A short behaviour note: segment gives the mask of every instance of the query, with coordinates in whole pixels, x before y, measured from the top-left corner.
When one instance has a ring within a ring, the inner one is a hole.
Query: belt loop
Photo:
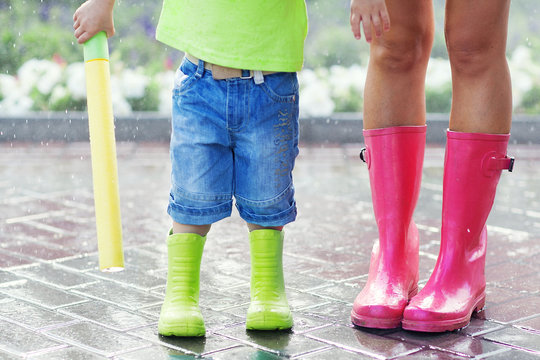
[[[197,78],[201,78],[203,76],[205,68],[203,59],[202,61],[200,58],[198,61],[198,65],[197,70],[195,76]]]
[[[255,84],[259,85],[260,84],[264,83],[264,77],[262,71],[258,70],[254,71],[254,80]]]

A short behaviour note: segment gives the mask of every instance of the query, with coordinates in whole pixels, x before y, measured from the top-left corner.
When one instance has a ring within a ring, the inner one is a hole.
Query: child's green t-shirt
[[[307,18],[304,0],[164,0],[156,35],[158,40],[168,45],[211,63],[236,68],[267,71],[278,71],[293,72],[298,71],[302,68],[304,42],[307,32]]]

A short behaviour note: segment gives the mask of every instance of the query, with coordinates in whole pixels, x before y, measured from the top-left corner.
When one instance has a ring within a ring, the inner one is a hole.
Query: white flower
[[[31,111],[32,107],[34,103],[33,101],[29,96],[20,94],[15,94],[5,98],[0,104],[0,113],[4,114],[17,115],[23,115]]]
[[[514,51],[508,61],[512,82],[513,105],[515,107],[520,105],[524,95],[536,85],[540,85],[540,67],[532,58],[531,50],[527,47],[523,46],[518,46]]]
[[[159,101],[158,111],[164,114],[168,114],[171,112],[172,104],[172,92],[174,85],[174,71],[165,71],[167,72],[162,72],[154,76],[154,80],[158,86],[160,90],[158,95]]]
[[[74,100],[81,100],[86,99],[86,83],[84,63],[80,62],[76,62],[71,64],[67,66],[65,70],[66,86],[69,92]]]
[[[19,85],[17,79],[13,76],[4,74],[0,74],[0,97],[8,97]]]
[[[18,71],[18,77],[21,85],[27,95],[32,88],[36,88],[41,93],[47,96],[60,81],[62,77],[62,68],[57,63],[47,60],[43,60],[31,59],[21,66]]]
[[[322,117],[332,115],[335,105],[331,97],[330,89],[327,83],[318,79],[310,78],[310,81],[301,88],[300,93],[300,100],[299,109],[301,117]],[[309,77],[312,75],[308,72],[306,75]]]
[[[363,93],[367,71],[359,65],[354,65],[348,68],[337,65],[330,68],[328,80],[333,98],[340,97],[349,97],[352,90],[352,93],[363,94]],[[361,99],[357,100],[361,102]]]
[[[144,97],[146,88],[150,81],[149,77],[143,74],[142,74],[140,70],[124,69],[118,76],[114,78],[119,81],[119,87],[122,93],[126,98],[131,99],[136,99]]]
[[[68,91],[66,87],[62,85],[57,85],[52,91],[49,101],[52,105],[63,99],[67,96],[69,95]]]

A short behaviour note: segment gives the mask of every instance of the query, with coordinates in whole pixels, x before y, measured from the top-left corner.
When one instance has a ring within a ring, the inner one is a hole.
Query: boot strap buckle
[[[497,171],[502,170],[507,170],[512,173],[513,169],[515,160],[514,157],[510,157],[493,152],[491,152],[485,156],[483,163],[484,175],[490,176]]]

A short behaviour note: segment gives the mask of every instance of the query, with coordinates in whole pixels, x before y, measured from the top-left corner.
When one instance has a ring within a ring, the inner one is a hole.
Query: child
[[[206,236],[212,224],[231,215],[233,196],[240,215],[247,223],[250,233],[251,261],[251,300],[245,328],[261,330],[289,329],[294,324],[285,294],[282,264],[283,226],[297,218],[292,173],[298,150],[298,84],[296,73],[303,64],[303,46],[307,30],[307,18],[304,0],[209,0],[204,2],[189,0],[164,0],[156,36],[159,41],[186,53],[175,79],[173,97],[171,145],[172,179],[168,211],[174,223],[167,239],[169,261],[166,293],[158,324],[159,333],[168,336],[205,336],[205,327],[198,303],[200,263]],[[87,0],[74,14],[75,35],[81,44],[99,31],[106,31],[109,37],[114,34],[112,11],[115,0]]]

